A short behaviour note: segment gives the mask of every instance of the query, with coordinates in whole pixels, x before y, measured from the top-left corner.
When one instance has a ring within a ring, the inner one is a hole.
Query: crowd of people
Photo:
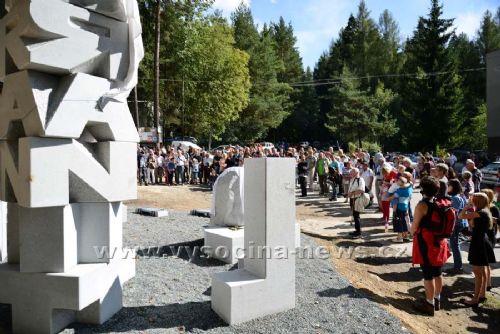
[[[390,225],[397,236],[393,241],[397,243],[413,242],[413,264],[420,265],[423,273],[425,297],[415,303],[415,308],[424,314],[433,316],[440,308],[440,299],[443,284],[442,268],[452,256],[454,267],[448,270],[449,275],[463,274],[463,266],[459,243],[465,240],[470,241],[468,260],[473,269],[475,280],[475,289],[470,299],[462,301],[465,306],[477,306],[486,300],[486,293],[492,286],[490,265],[496,262],[494,247],[498,240],[498,222],[500,214],[500,169],[496,188],[492,189],[481,189],[482,174],[472,159],[468,159],[460,171],[454,170],[457,160],[452,153],[437,159],[431,154],[418,154],[414,162],[408,157],[396,155],[388,159],[381,153],[370,154],[361,148],[349,154],[331,147],[326,150],[318,150],[312,147],[283,149],[267,148],[257,144],[244,147],[236,146],[210,153],[199,149],[176,147],[163,147],[156,149],[138,148],[138,182],[145,185],[153,184],[182,185],[187,183],[213,185],[218,176],[227,168],[243,166],[245,159],[266,157],[271,158],[287,157],[297,159],[297,183],[300,188],[300,196],[307,197],[309,192],[318,190],[318,194],[332,201],[339,201],[340,197],[351,207],[355,230],[349,234],[354,238],[360,238],[362,230],[361,214],[371,205],[381,213],[381,222],[388,233]],[[411,204],[415,189],[419,189],[423,199],[413,208]]]

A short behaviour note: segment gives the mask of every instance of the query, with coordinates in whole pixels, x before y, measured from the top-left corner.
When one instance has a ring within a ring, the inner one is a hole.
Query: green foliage
[[[490,11],[486,11],[481,22],[480,28],[478,34],[478,38],[477,42],[480,52],[482,56],[482,61],[484,65],[486,62],[485,58],[486,54],[497,49],[500,49],[500,6],[495,18]]]
[[[466,125],[463,131],[457,134],[456,139],[457,142],[455,146],[460,147],[465,147],[471,150],[483,150],[487,149],[488,145],[487,130],[487,107],[485,102],[478,107],[476,116],[470,118],[466,121]]]
[[[367,151],[370,152],[380,152],[382,148],[381,147],[378,143],[374,142],[372,142],[362,141],[362,148]],[[348,149],[351,154],[356,152],[356,148],[357,150],[359,148],[358,143],[349,142],[348,145]]]
[[[236,47],[247,52],[250,56],[249,69],[252,86],[250,92],[250,101],[237,120],[229,124],[223,137],[232,142],[251,142],[265,137],[269,130],[278,127],[289,114],[290,104],[290,96],[292,89],[289,84],[278,82],[278,73],[284,72],[284,64],[276,54],[276,43],[266,27],[260,35],[253,21],[251,10],[242,3],[232,15],[233,30],[242,34],[236,37]]]
[[[327,120],[326,127],[332,132],[338,136],[350,140],[357,140],[360,147],[364,139],[374,139],[391,136],[397,131],[395,120],[388,116],[389,105],[394,101],[394,94],[392,91],[385,89],[381,83],[378,84],[373,95],[368,91],[361,88],[358,80],[352,78],[352,74],[346,66],[341,76],[341,83],[331,89],[333,104],[333,109],[327,115]]]
[[[176,63],[179,68],[179,75],[185,80],[184,107],[185,124],[189,124],[191,134],[198,135],[205,138],[218,136],[223,133],[227,124],[237,119],[241,111],[248,105],[250,84],[248,65],[249,56],[244,52],[233,47],[234,42],[232,29],[226,23],[215,20],[210,21],[200,20],[192,23],[188,28],[184,50],[178,54],[178,58]]]
[[[310,122],[305,123],[301,122],[313,118],[315,114],[314,108],[318,105],[315,99],[313,88],[309,87],[303,87],[295,86],[291,92],[289,103],[285,105],[286,110],[289,114],[280,125],[278,128],[270,130],[268,136],[269,141],[285,140],[297,142],[309,136],[306,124],[310,124]],[[271,23],[269,33],[274,41],[275,51],[281,64],[281,68],[277,74],[278,81],[284,83],[294,83],[312,80],[312,74],[309,69],[309,74],[304,74],[302,61],[297,46],[296,48],[297,39],[294,35],[292,24],[286,24],[284,19],[281,16],[278,23]]]
[[[249,55],[234,47],[235,42],[233,31],[227,22],[218,15],[207,15],[206,11],[212,6],[213,0],[176,0],[162,1],[161,23],[160,76],[160,90],[161,120],[166,133],[193,135],[205,138],[219,136],[230,122],[238,118],[240,113],[248,105],[250,85],[248,66]],[[140,0],[139,4],[142,18],[145,56],[140,68],[139,96],[141,100],[152,101],[154,70],[153,63],[154,41],[154,20],[152,8],[156,5],[156,0]],[[151,103],[141,104],[142,124],[152,125]]]
[[[438,145],[449,147],[464,122],[462,80],[457,70],[457,63],[447,46],[454,32],[450,30],[454,20],[441,18],[442,9],[437,0],[432,0],[432,8],[426,18],[421,17],[413,36],[407,43],[405,50],[407,58],[403,71],[408,74],[417,73],[417,75],[409,75],[403,78],[401,85],[401,91],[403,106],[403,121],[401,125],[403,142],[412,150],[434,150]]]

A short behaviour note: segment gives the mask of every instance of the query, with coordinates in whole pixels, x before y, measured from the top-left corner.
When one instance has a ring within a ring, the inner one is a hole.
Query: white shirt
[[[351,193],[357,191],[362,191],[364,194],[365,190],[365,186],[366,186],[364,179],[362,177],[358,177],[351,180],[349,186],[349,191],[347,192]]]
[[[163,162],[164,160],[163,156],[159,155],[156,160],[157,164],[158,168],[159,167],[163,166]]]
[[[374,173],[369,167],[367,170],[363,170],[361,174],[361,178],[364,180],[366,185],[369,186],[370,184],[370,178],[371,178],[373,182],[374,174]]]
[[[176,157],[176,165],[179,166],[184,166],[185,164],[186,159],[183,155]]]
[[[452,167],[457,161],[457,157],[453,154],[449,157],[449,162]]]

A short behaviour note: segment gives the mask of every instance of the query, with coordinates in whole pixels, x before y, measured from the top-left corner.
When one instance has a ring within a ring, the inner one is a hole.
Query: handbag
[[[370,197],[368,193],[363,193],[362,195],[357,198],[356,199],[354,203],[354,210],[358,212],[365,212],[366,207],[368,206],[370,201]]]

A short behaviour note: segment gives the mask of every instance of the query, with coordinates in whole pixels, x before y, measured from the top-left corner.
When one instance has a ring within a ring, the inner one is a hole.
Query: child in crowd
[[[408,175],[404,174],[398,178],[397,187],[390,199],[396,201],[395,211],[394,212],[393,219],[394,231],[398,233],[398,237],[394,240],[397,242],[408,242],[411,240],[408,238],[409,224],[410,226],[408,210],[409,208],[411,195],[413,191],[413,187],[408,179]]]
[[[474,184],[472,178],[472,173],[468,171],[464,171],[462,175],[463,182],[462,180],[463,195],[466,200],[468,200],[470,196],[474,191]]]
[[[192,183],[195,184],[199,184],[199,177],[200,165],[199,161],[195,158],[192,162]]]

